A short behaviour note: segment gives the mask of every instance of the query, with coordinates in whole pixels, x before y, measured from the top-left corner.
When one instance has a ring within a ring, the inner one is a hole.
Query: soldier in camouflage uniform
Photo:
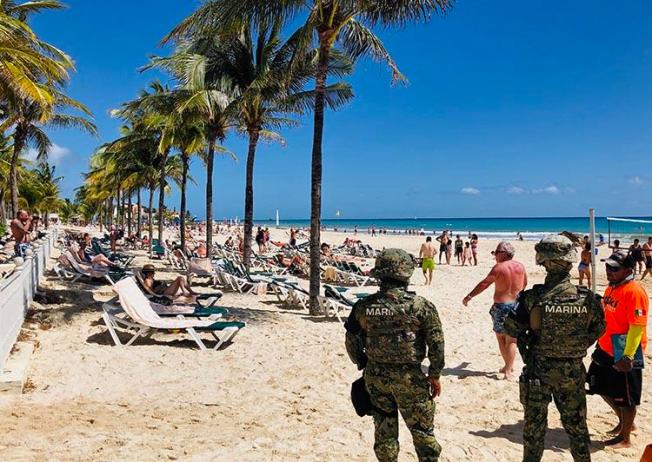
[[[569,271],[578,256],[570,240],[562,236],[552,236],[544,239],[535,246],[537,264],[545,266],[547,274],[544,284],[534,286],[531,290],[523,291],[519,297],[516,312],[508,317],[505,323],[506,332],[515,338],[525,365],[520,380],[520,398],[525,410],[524,427],[524,462],[539,462],[543,454],[549,402],[553,399],[560,413],[562,424],[570,439],[571,451],[574,461],[590,462],[590,439],[586,422],[585,369],[582,359],[586,354],[586,350],[600,337],[606,326],[599,296],[582,286],[577,287],[571,283]]]
[[[346,325],[346,348],[351,359],[360,369],[364,368],[364,379],[373,407],[372,414],[375,426],[375,438],[374,451],[379,461],[396,461],[399,453],[398,430],[398,410],[402,416],[412,435],[419,461],[437,461],[442,448],[435,438],[433,424],[435,409],[434,399],[441,391],[439,379],[444,363],[444,342],[442,328],[436,308],[430,301],[406,290],[415,266],[413,257],[405,251],[397,249],[386,249],[378,257],[372,274],[380,280],[380,291],[355,303]],[[424,375],[420,365],[427,354],[430,362],[428,376]]]

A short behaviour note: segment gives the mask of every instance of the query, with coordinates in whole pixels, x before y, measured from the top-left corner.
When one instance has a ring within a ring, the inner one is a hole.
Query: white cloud
[[[47,158],[50,164],[56,165],[59,164],[62,159],[70,155],[71,151],[67,148],[53,143],[48,152]],[[30,147],[24,157],[24,158],[32,162],[36,161],[38,154],[36,150]]]
[[[461,193],[471,195],[476,195],[480,194],[480,192],[477,188],[471,187],[465,187],[461,189]]]
[[[532,192],[535,194],[551,194],[555,195],[560,193],[559,187],[552,185],[544,188],[534,189]]]
[[[524,188],[516,186],[515,186],[508,188],[506,192],[509,194],[519,195],[522,194],[526,193],[526,191]]]
[[[635,176],[628,179],[628,182],[635,185],[642,185],[644,182],[641,178],[640,176]]]

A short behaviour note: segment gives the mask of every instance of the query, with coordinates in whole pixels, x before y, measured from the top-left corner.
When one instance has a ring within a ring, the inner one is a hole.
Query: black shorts
[[[646,269],[652,269],[652,256],[647,256],[646,259]]]
[[[596,394],[612,398],[616,405],[626,407],[636,406],[640,405],[642,388],[642,369],[634,369],[629,372],[620,372],[613,368],[614,362],[614,358],[598,347],[592,355],[592,362],[587,373],[587,382],[589,386],[588,394]]]
[[[463,247],[456,247],[455,250],[455,256],[461,256],[463,252]]]

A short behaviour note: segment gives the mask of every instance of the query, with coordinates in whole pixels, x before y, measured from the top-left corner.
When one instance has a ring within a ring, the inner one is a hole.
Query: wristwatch
[[[633,357],[632,356],[624,355],[623,355],[622,359],[624,359],[629,362],[632,362],[633,361]]]

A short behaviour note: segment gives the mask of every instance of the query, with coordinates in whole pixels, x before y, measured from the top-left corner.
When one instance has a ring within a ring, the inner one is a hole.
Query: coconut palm
[[[157,81],[150,83],[147,90],[142,90],[136,99],[123,104],[120,109],[111,111],[112,116],[122,118],[134,126],[134,136],[151,136],[157,138],[159,147],[155,165],[158,165],[159,175],[158,184],[159,188],[158,207],[158,237],[161,242],[163,238],[163,227],[164,219],[163,214],[165,207],[166,175],[167,165],[170,153],[174,146],[170,145],[162,146],[160,142],[167,123],[177,115],[178,97],[166,86]]]
[[[33,208],[42,213],[46,229],[49,225],[49,212],[58,212],[62,205],[62,201],[60,197],[60,189],[59,184],[63,178],[55,176],[56,167],[44,161],[39,163],[37,167],[34,171],[35,176],[38,186],[38,196]]]
[[[297,41],[292,38],[284,43],[280,37],[282,21],[276,20],[271,22],[247,23],[231,33],[210,33],[193,37],[183,42],[188,62],[193,63],[192,69],[205,79],[210,79],[224,87],[234,87],[232,94],[238,95],[226,109],[236,120],[239,130],[248,137],[248,151],[246,167],[244,229],[244,262],[248,269],[250,263],[254,205],[253,182],[255,159],[258,144],[261,139],[284,141],[277,131],[280,127],[296,125],[294,121],[283,117],[286,112],[302,113],[311,106],[315,94],[303,90],[306,83],[314,74],[313,54],[308,53],[300,55],[303,59],[297,59]],[[334,107],[341,104],[353,96],[349,86],[341,83],[327,87],[328,102]],[[332,67],[339,70],[339,75],[350,71],[351,65],[340,62]]]
[[[10,162],[10,177],[11,203],[12,215],[16,213],[18,206],[17,166],[19,157],[27,147],[31,145],[36,149],[39,160],[45,160],[52,143],[43,128],[49,127],[60,128],[80,128],[94,135],[96,134],[96,126],[87,118],[91,115],[89,110],[81,103],[67,96],[57,89],[52,89],[54,100],[52,106],[44,106],[36,102],[23,99],[13,108],[17,111],[16,122],[12,133],[13,143],[13,150]],[[82,112],[84,116],[71,115],[66,112],[72,109],[76,109]]]
[[[0,101],[10,106],[22,99],[27,99],[46,106],[50,105],[55,101],[49,87],[63,84],[69,77],[68,72],[73,69],[72,60],[62,51],[39,39],[26,22],[28,15],[47,9],[58,9],[63,7],[59,1],[51,0],[43,1],[37,0],[20,3],[10,0],[1,0],[0,5]],[[14,123],[13,111],[4,106],[0,112],[0,132]]]
[[[382,42],[372,31],[373,26],[400,26],[412,22],[429,20],[430,15],[446,11],[452,5],[452,0],[400,0],[394,1],[378,0],[253,0],[211,0],[204,3],[199,9],[180,24],[169,34],[170,38],[180,38],[227,29],[237,29],[251,20],[270,23],[279,17],[284,23],[302,13],[308,18],[294,36],[307,48],[316,41],[317,49],[317,66],[315,76],[314,122],[311,179],[310,292],[310,307],[312,312],[318,312],[320,249],[322,164],[322,149],[327,80],[331,53],[335,47],[341,47],[354,61],[364,55],[386,62],[392,73],[393,82],[405,81],[396,64]]]
[[[179,87],[174,90],[173,96],[176,101],[177,110],[183,113],[198,116],[204,119],[204,131],[206,150],[202,157],[206,167],[206,188],[205,195],[206,217],[206,241],[207,255],[210,259],[212,250],[213,214],[213,180],[214,158],[216,153],[228,154],[235,159],[234,155],[223,147],[227,132],[233,124],[231,107],[234,103],[235,91],[231,82],[210,71],[210,57],[203,54],[198,54],[197,44],[190,46],[183,44],[172,56],[164,58],[153,58],[150,64],[146,68],[159,68],[170,72],[179,83]]]

